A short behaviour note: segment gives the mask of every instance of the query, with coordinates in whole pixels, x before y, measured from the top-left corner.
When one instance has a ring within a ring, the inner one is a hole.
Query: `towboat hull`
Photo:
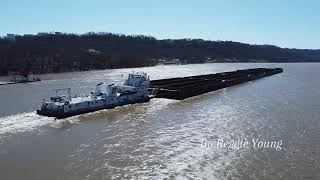
[[[60,110],[50,110],[42,108],[37,110],[37,114],[50,117],[56,117],[57,119],[61,119],[69,117],[87,113],[107,109],[112,109],[116,107],[121,106],[138,103],[142,103],[149,102],[151,98],[147,97],[145,98],[144,98],[136,100],[123,102],[111,105],[106,105],[106,106],[90,108],[74,111],[68,112],[64,112]]]

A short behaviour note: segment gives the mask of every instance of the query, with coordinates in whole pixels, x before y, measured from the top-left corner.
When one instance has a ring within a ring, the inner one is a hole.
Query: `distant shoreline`
[[[320,62],[228,62],[222,63],[218,62],[220,63],[199,63],[181,64],[171,64],[167,65],[159,64],[153,66],[149,66],[131,67],[127,68],[127,67],[122,68],[118,68],[100,69],[94,69],[78,71],[74,71],[56,72],[43,73],[35,74],[36,75],[40,75],[38,76],[45,75],[54,74],[71,73],[87,72],[94,71],[114,70],[117,69],[125,69],[140,68],[147,67],[162,66],[166,66],[183,65],[191,65],[208,64],[275,64],[290,63],[288,64],[295,63],[295,64],[302,63],[300,64],[307,63],[320,63]],[[0,82],[7,80],[8,80],[8,78],[15,76],[13,75],[9,75],[5,76],[0,76]]]
[[[214,41],[199,39],[162,39],[160,40],[150,36],[138,35],[128,35],[108,33],[96,33],[92,32],[84,34],[78,34],[55,32],[53,33],[39,33],[36,35],[18,35],[12,34],[8,37],[0,37],[0,76],[7,76],[13,74],[25,74],[32,73],[37,74],[97,70],[127,68],[144,67],[153,66],[159,64],[196,64],[209,62],[212,63],[276,63],[309,62],[320,62],[320,50],[312,49],[296,49],[282,48],[271,45],[258,45],[229,41]]]

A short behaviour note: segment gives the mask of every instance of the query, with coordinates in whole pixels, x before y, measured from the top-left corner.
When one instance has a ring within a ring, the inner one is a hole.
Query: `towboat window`
[[[112,94],[116,93],[116,88],[112,88]]]

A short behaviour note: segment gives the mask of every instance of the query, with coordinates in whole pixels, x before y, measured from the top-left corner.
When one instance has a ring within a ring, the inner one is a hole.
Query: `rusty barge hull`
[[[283,68],[276,68],[272,69],[266,68],[257,68],[253,69],[249,69],[227,72],[212,74],[184,77],[166,79],[154,80],[150,82],[150,92],[152,92],[153,98],[164,98],[180,100],[217,90],[251,81],[283,72]]]

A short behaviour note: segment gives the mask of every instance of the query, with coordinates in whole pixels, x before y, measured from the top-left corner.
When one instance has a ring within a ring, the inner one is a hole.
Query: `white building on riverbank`
[[[15,34],[7,34],[7,35],[6,39],[12,42],[15,42],[16,41],[15,36]]]

